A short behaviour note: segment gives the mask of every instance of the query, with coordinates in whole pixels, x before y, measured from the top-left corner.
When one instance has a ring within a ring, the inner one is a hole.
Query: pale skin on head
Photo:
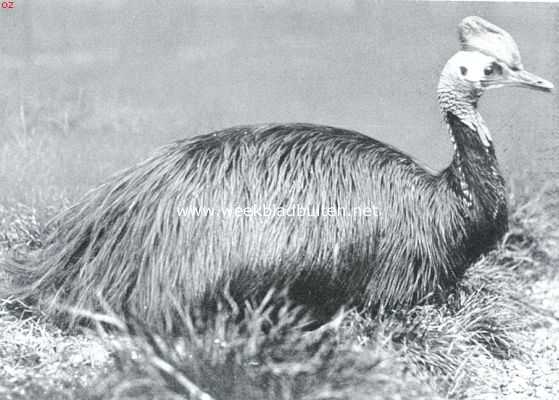
[[[489,89],[507,86],[514,86],[525,87],[545,91],[549,91],[553,88],[553,84],[533,74],[526,71],[520,67],[510,67],[505,63],[491,56],[482,53],[478,51],[460,51],[453,56],[447,63],[442,72],[441,77],[441,84],[452,84],[453,90],[460,89],[475,91]],[[472,93],[463,93],[470,96]]]
[[[524,70],[521,64],[510,66],[505,62],[476,50],[470,51],[460,51],[450,58],[442,72],[438,87],[439,96],[443,113],[452,112],[478,133],[485,146],[489,147],[492,141],[488,130],[481,116],[476,109],[478,100],[484,91],[488,89],[511,86],[523,87],[548,92],[553,89],[553,84],[536,75]],[[448,102],[449,98],[453,100]]]

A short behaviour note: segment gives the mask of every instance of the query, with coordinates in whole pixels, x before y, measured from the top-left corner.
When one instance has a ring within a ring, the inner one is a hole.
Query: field
[[[509,29],[520,45],[526,66],[558,84],[556,61],[558,8],[550,5],[493,5],[377,5],[355,11],[347,7],[326,7],[319,13],[307,8],[263,10],[194,7],[196,23],[172,20],[180,3],[143,20],[148,2],[142,1],[126,20],[126,9],[73,8],[68,1],[52,1],[58,8],[39,6],[32,8],[35,41],[32,62],[25,61],[17,15],[0,14],[2,34],[0,65],[0,257],[12,251],[29,252],[41,247],[47,221],[118,170],[135,164],[163,143],[235,124],[274,121],[309,121],[353,128],[392,143],[438,169],[450,160],[451,148],[437,110],[435,90],[439,70],[456,46],[455,25],[464,15],[479,14]],[[110,332],[100,329],[66,332],[35,310],[6,299],[0,300],[0,399],[171,399],[175,398],[210,399],[524,399],[554,399],[559,397],[559,184],[557,177],[557,98],[513,90],[487,94],[481,109],[496,139],[497,150],[510,187],[510,232],[497,249],[471,267],[459,288],[442,304],[421,306],[372,318],[348,310],[319,331],[311,333],[288,327],[293,316],[288,312],[277,327],[266,335],[259,329],[267,314],[266,303],[254,311],[241,330],[222,314],[205,334],[185,329],[187,340],[156,337],[136,323],[126,325],[111,316],[107,318],[119,328]]]

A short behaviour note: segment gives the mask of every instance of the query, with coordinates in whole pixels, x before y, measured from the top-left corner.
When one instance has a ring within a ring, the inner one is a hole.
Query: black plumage
[[[29,272],[28,280],[37,296],[51,296],[53,288],[59,291],[58,299],[77,308],[94,308],[97,290],[110,305],[118,309],[127,303],[131,312],[152,322],[176,300],[186,306],[223,291],[226,284],[237,301],[259,296],[272,286],[291,286],[294,300],[328,312],[353,301],[366,305],[391,307],[408,305],[440,287],[447,287],[458,279],[468,264],[495,242],[507,226],[503,179],[486,171],[496,168],[495,153],[486,151],[476,135],[453,116],[449,117],[459,150],[451,166],[438,175],[432,175],[407,156],[389,146],[359,133],[330,127],[302,124],[240,127],[174,143],[144,163],[120,175],[94,191],[59,217],[53,232]],[[217,210],[248,206],[290,207],[306,206],[311,216],[180,216],[179,212],[193,206]],[[483,190],[474,189],[472,208],[463,200],[457,171],[460,167],[473,188],[483,183]],[[345,207],[346,216],[316,216],[328,207]],[[377,210],[370,216],[351,215],[357,207]]]

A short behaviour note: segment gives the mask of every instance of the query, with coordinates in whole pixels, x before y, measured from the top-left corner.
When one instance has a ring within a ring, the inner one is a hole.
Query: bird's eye
[[[467,70],[468,71],[466,67],[462,66],[461,65],[460,70],[462,75],[464,76],[467,74]]]
[[[484,69],[484,74],[487,76],[491,75],[494,71],[494,70],[493,66],[489,66]]]

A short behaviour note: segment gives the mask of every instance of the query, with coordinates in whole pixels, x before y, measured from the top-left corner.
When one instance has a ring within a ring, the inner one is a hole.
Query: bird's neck
[[[480,183],[487,180],[502,179],[499,173],[492,139],[485,123],[477,109],[477,103],[482,91],[475,92],[456,90],[452,87],[447,87],[446,81],[441,79],[438,90],[439,103],[444,120],[448,124],[451,140],[454,146],[454,154],[452,163],[447,170],[447,174],[456,191],[468,206],[472,207],[477,188],[481,187]]]
[[[506,190],[503,178],[500,174],[493,145],[488,132],[480,133],[479,129],[487,129],[484,125],[480,128],[477,110],[473,106],[468,115],[465,108],[446,111],[445,119],[449,126],[455,149],[452,163],[446,170],[444,175],[447,181],[469,211],[481,224],[506,225]]]
[[[477,103],[482,93],[481,91],[473,92],[469,92],[466,96],[462,93],[458,94],[453,88],[447,89],[446,86],[440,83],[438,91],[439,104],[445,121],[448,123],[447,114],[450,113],[454,115],[474,132],[478,135],[483,145],[487,148],[492,148],[492,139],[489,130],[477,109]],[[455,138],[451,130],[451,139]]]

